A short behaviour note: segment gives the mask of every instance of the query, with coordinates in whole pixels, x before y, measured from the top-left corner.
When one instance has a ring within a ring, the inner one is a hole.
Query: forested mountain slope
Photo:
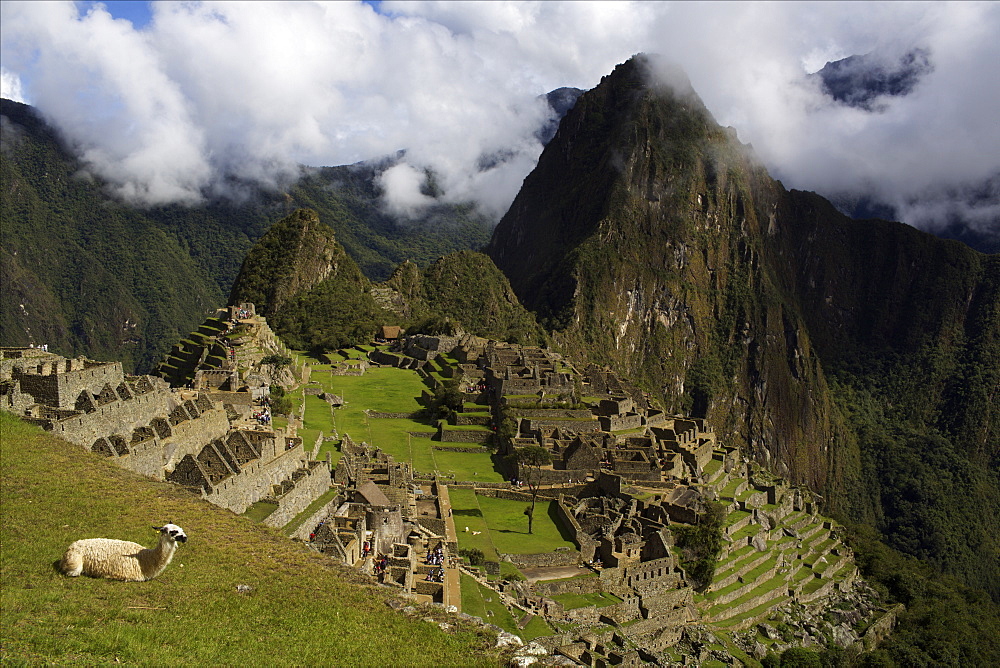
[[[223,304],[247,252],[272,224],[304,205],[319,212],[366,275],[375,280],[386,280],[396,265],[409,259],[424,267],[444,253],[481,247],[488,239],[488,222],[469,205],[436,204],[411,219],[394,217],[384,212],[377,178],[396,158],[373,163],[319,169],[303,168],[301,179],[283,192],[266,192],[246,184],[232,184],[240,198],[194,206],[133,207],[111,198],[32,107],[2,99],[2,149],[0,153],[0,269],[5,290],[0,298],[0,334],[5,345],[47,344],[65,354],[121,360],[128,369],[149,370],[179,336],[197,326],[206,312]]]
[[[544,334],[532,315],[521,306],[504,276],[486,255],[468,250],[443,256],[423,270],[411,262],[403,262],[384,284],[372,284],[338,242],[332,229],[313,210],[299,209],[271,227],[248,254],[231,291],[230,303],[253,302],[278,333],[291,346],[320,352],[369,342],[381,325],[403,326],[409,332],[450,333],[460,330],[482,336],[527,342],[544,341]]]

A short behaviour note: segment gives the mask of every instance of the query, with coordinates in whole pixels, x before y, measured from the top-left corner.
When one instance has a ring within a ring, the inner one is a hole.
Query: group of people
[[[252,418],[258,421],[260,425],[265,425],[270,424],[271,420],[271,416],[270,412],[268,408],[262,408],[264,409],[257,410],[252,413]]]
[[[525,482],[515,477],[511,479],[510,484],[514,487],[519,487],[517,488],[523,487],[524,483]]]
[[[388,563],[388,557],[385,555],[381,555],[374,559],[373,567],[374,573],[377,576],[381,575],[386,571]]]
[[[439,567],[434,569],[427,573],[426,581],[437,582],[444,582],[445,573],[443,567]]]
[[[427,557],[427,563],[431,565],[436,565],[440,566],[443,562],[444,555],[443,554],[443,550],[440,546],[433,550],[428,550]]]

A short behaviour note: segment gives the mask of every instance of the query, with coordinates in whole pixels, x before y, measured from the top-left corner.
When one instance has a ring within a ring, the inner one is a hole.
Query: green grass
[[[340,396],[353,408],[357,410],[369,409],[382,412],[404,413],[417,411],[421,409],[418,399],[426,387],[421,379],[415,372],[391,367],[374,367],[368,369],[363,376],[337,376],[327,373],[314,371],[311,377],[311,381],[320,383],[327,391]]]
[[[449,486],[449,494],[452,506],[454,522],[458,538],[458,549],[478,549],[482,551],[486,559],[490,561],[499,561],[497,551],[492,541],[488,526],[478,503],[478,497],[472,489],[459,489]],[[464,531],[467,526],[470,531]]]
[[[527,534],[527,519],[523,512],[530,502],[478,496],[478,504],[489,527],[493,543],[500,552],[515,554],[530,554],[551,552],[560,547],[567,547],[575,551],[575,545],[568,537],[563,535],[565,531],[556,520],[555,509],[556,501],[539,501],[536,506],[532,534]]]
[[[494,624],[507,631],[521,637],[524,641],[529,642],[537,637],[553,633],[543,619],[536,617],[522,630],[517,628],[517,622],[505,606],[500,601],[499,594],[491,589],[480,584],[472,577],[463,573],[461,577],[462,607],[463,612],[482,618],[486,622]],[[487,614],[488,610],[493,615]]]
[[[452,452],[445,450],[431,450],[435,470],[447,475],[454,475],[454,480],[458,481],[489,482],[503,482],[505,477],[497,470],[500,461],[495,461],[493,453],[484,447],[482,452],[471,453],[457,452]],[[425,441],[428,446],[438,443],[430,441]],[[414,442],[424,440],[414,438]]]
[[[250,506],[242,515],[257,523],[261,522],[269,516],[278,508],[278,504],[272,502],[258,501]]]
[[[364,583],[365,577],[285,538],[280,532],[212,505],[174,485],[152,481],[0,413],[0,637],[5,665],[260,665],[264,656],[269,666],[328,665],[335,659],[339,665],[497,665],[498,659],[488,637],[466,630],[446,634],[435,625],[391,611],[384,603],[388,592]],[[71,541],[84,537],[105,536],[152,544],[155,535],[149,526],[171,520],[185,529],[190,538],[161,577],[147,583],[126,583],[85,577],[68,579],[53,566]],[[237,594],[238,583],[252,587],[251,594]],[[405,638],[405,642],[386,642],[386,638]]]
[[[318,511],[323,506],[335,498],[339,492],[337,488],[332,488],[321,495],[283,527],[282,530],[285,535],[290,535],[296,531],[310,516]]]
[[[304,426],[309,429],[320,431],[327,435],[331,435],[334,429],[334,422],[330,405],[325,401],[314,395],[305,395]]]

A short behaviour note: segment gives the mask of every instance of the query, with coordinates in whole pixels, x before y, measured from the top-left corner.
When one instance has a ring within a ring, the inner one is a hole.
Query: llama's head
[[[187,541],[187,536],[182,528],[172,523],[168,523],[161,527],[152,527],[159,532],[160,532],[161,536],[165,537],[172,541],[183,543]]]

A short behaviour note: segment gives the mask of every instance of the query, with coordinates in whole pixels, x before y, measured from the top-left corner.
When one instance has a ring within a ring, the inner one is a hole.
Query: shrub
[[[483,552],[476,548],[464,548],[459,550],[459,555],[467,559],[472,566],[481,566],[485,561],[485,556]]]

